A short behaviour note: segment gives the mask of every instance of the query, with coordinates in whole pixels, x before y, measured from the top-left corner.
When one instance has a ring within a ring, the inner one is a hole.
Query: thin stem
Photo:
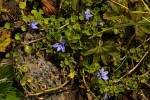
[[[127,55],[126,55],[124,60],[122,62],[117,68],[115,71],[115,72],[123,65],[127,58]]]
[[[139,48],[140,47],[150,40],[150,38],[147,39],[147,40],[142,43],[142,44],[137,47]]]
[[[84,75],[83,76],[82,75],[83,81],[86,87],[88,92],[91,94],[92,94],[93,97],[97,99],[96,100],[98,99],[95,95],[90,89],[85,80],[85,79]],[[84,74],[84,70],[82,70],[83,73]]]
[[[68,25],[70,24],[68,23],[64,25],[57,29],[61,29],[67,26]]]
[[[148,74],[149,74],[150,71],[149,71],[145,73],[139,76],[139,77],[143,77]]]
[[[138,11],[132,11],[129,13],[139,13],[150,14],[150,12],[146,12]]]
[[[141,63],[148,54],[149,54],[150,50],[146,52],[143,57],[142,57],[138,63],[139,64],[135,64],[137,65],[135,66],[129,71],[119,79],[115,82],[118,82],[125,77],[133,72]]]
[[[142,83],[150,87],[150,84],[143,82]]]
[[[35,43],[33,42],[39,41],[43,39],[43,37],[35,40],[33,40],[27,43],[28,44]]]
[[[47,93],[58,90],[59,89],[64,87],[64,86],[71,80],[67,81],[63,84],[62,85],[55,88],[47,89],[49,90],[44,90],[44,91],[33,94],[29,94],[29,96],[37,96],[42,94]]]
[[[36,39],[29,42],[28,43],[22,42],[23,45],[27,45],[38,41],[43,40],[43,36],[42,38]]]

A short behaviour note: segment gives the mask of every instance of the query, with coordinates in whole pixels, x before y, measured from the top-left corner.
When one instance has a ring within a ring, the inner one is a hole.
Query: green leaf
[[[19,4],[19,8],[24,9],[25,9],[26,5],[26,2],[20,2]]]
[[[39,9],[39,13],[42,14],[44,14],[44,11],[41,9]]]
[[[75,14],[72,14],[71,17],[71,22],[76,22],[78,18]]]
[[[119,32],[119,30],[118,29],[114,29],[114,33],[116,36]]]
[[[73,28],[76,30],[81,30],[80,25],[81,24],[77,23],[73,25]]]
[[[84,18],[83,14],[80,14],[79,18],[81,21],[85,19]]]
[[[100,9],[99,7],[95,7],[93,11],[92,12],[93,15],[99,14],[97,13],[101,10]]]
[[[93,49],[91,49],[83,53],[84,56],[90,55],[94,53],[96,53],[99,48],[100,47],[96,47]]]
[[[99,86],[105,83],[104,82],[102,79],[98,79],[94,77],[91,78],[92,85]]]
[[[21,40],[21,35],[22,34],[18,33],[16,34],[15,35],[15,39],[17,40]]]
[[[71,2],[73,10],[75,10],[76,11],[79,7],[79,0],[72,0]]]
[[[120,13],[121,9],[120,11],[120,6],[117,5],[112,2],[108,3],[110,4],[112,10],[116,13]]]
[[[28,21],[28,17],[24,15],[23,17],[22,15],[22,20],[27,23]]]
[[[12,86],[12,82],[11,81],[7,81],[7,82],[0,83],[0,92],[11,87]]]
[[[93,33],[92,32],[91,33],[89,29],[81,31],[88,36],[89,36]]]
[[[0,79],[5,78],[7,78],[7,80],[13,80],[15,72],[14,67],[10,65],[5,65],[1,67],[0,70]]]
[[[28,70],[29,70],[27,65],[23,65],[21,68],[22,72],[28,72]]]
[[[61,22],[65,21],[65,18],[61,17],[57,19],[59,20],[57,21]]]
[[[92,77],[91,80],[91,84],[94,86],[98,86],[99,84],[98,83],[98,79],[94,77]]]
[[[24,47],[24,49],[26,53],[30,53],[32,49],[32,47],[27,45]]]
[[[56,34],[55,36],[55,40],[60,41],[62,39],[62,35],[60,34]]]
[[[107,12],[103,14],[103,18],[107,20],[112,20],[112,21],[120,19],[121,18],[120,14],[119,16],[113,15]]]
[[[40,11],[39,13],[37,10],[32,10],[31,13],[34,14],[35,17],[39,19],[42,19],[43,17]]]
[[[51,53],[53,51],[52,47],[47,47],[46,49],[46,53]]]
[[[67,60],[64,61],[65,65],[70,65],[70,62]]]
[[[98,54],[94,54],[93,57],[93,63],[98,63],[100,59],[100,55]]]
[[[100,69],[100,65],[98,63],[94,63],[90,65],[91,66],[87,65],[85,67],[87,72],[92,74],[93,73],[99,70]]]
[[[101,58],[104,64],[105,65],[109,64],[107,63],[108,61],[107,62],[108,58],[106,55],[101,55]]]
[[[16,88],[12,87],[12,82],[9,81],[7,82],[0,83],[0,100],[20,100],[21,98],[22,97],[23,97],[22,93],[17,90]]]
[[[78,40],[80,39],[80,35],[79,34],[75,34],[73,37],[73,39]]]
[[[36,41],[36,48],[41,48],[43,45],[43,43],[38,41],[37,43]]]
[[[139,31],[141,31],[138,33],[145,33],[150,34],[150,30],[149,32],[150,29],[150,26],[145,27],[147,26],[137,26],[135,29]],[[137,29],[137,28],[138,28],[139,29]]]
[[[22,31],[26,31],[26,26],[24,25],[22,25],[21,28]]]
[[[5,23],[4,27],[7,29],[10,29],[10,23]]]

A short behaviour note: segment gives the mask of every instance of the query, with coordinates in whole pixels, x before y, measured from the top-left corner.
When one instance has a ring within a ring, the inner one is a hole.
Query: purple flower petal
[[[86,20],[90,20],[88,19],[94,15],[90,14],[90,10],[88,9],[84,12],[84,16]]]
[[[57,52],[59,52],[62,48],[60,45],[57,47]]]
[[[85,19],[88,20],[90,20],[88,19],[94,15],[86,15]]]
[[[65,40],[61,40],[60,43],[64,45],[66,41]]]
[[[33,29],[38,29],[38,27],[36,26],[32,26]]]
[[[110,97],[107,92],[106,94],[105,92],[104,100],[109,100],[109,96]]]
[[[108,71],[104,71],[102,74],[103,76],[104,74],[104,76],[108,74]]]
[[[56,43],[51,47],[56,48],[57,48],[57,52],[59,52],[61,49],[63,53],[64,51],[65,53],[65,48],[64,43],[65,45],[65,40],[61,40],[60,43]]]
[[[31,28],[35,29],[39,29],[38,28],[36,25],[39,23],[37,22],[32,21],[28,24]]]
[[[37,25],[39,23],[37,22],[32,22],[32,25]]]
[[[85,12],[85,14],[90,14],[90,10],[88,8]]]
[[[62,47],[62,52],[65,52],[65,47]]]
[[[103,26],[103,23],[102,23],[98,21],[97,24],[97,25],[102,26]]]
[[[97,74],[97,76],[99,79],[103,78],[101,79],[108,80],[109,79],[107,75],[108,73],[108,71],[104,71],[104,68],[101,68],[99,74]]]
[[[97,77],[101,79],[102,78],[100,74],[98,74]]]
[[[104,80],[108,80],[109,78],[106,76],[102,76],[102,77]]]
[[[100,73],[103,73],[104,72],[104,68],[101,68]]]
[[[57,48],[60,44],[59,43],[55,43],[52,47]]]

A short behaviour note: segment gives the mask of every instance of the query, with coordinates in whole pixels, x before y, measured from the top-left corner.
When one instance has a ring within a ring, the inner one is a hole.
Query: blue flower
[[[103,26],[103,22],[102,24],[99,20],[97,23],[97,25],[102,26]]]
[[[38,29],[38,27],[36,26],[38,23],[39,22],[31,21],[28,25],[33,29]]]
[[[59,52],[61,49],[63,53],[64,51],[65,53],[65,48],[64,43],[65,45],[65,40],[62,40],[58,43],[56,43],[51,47],[56,48],[57,48],[57,52]]]
[[[90,14],[90,10],[88,9],[84,12],[84,16],[86,20],[90,20],[88,19],[94,15]]]
[[[108,0],[103,3],[106,5],[108,5],[110,1],[109,2]]]
[[[104,100],[109,100],[110,97],[108,93],[105,93]]]
[[[100,73],[96,76],[100,79],[108,80],[108,75],[107,77],[108,71],[104,71],[104,68],[101,68],[100,71]]]

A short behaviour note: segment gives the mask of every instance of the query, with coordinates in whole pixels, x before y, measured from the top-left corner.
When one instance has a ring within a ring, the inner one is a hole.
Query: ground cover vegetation
[[[150,97],[150,80],[149,76],[150,68],[150,0],[0,0],[0,99],[5,100],[36,99],[52,100],[114,100],[148,100]],[[67,91],[69,91],[68,95],[69,95],[68,99],[67,98],[66,93],[63,97],[62,94]],[[60,93],[59,97],[55,96]]]

